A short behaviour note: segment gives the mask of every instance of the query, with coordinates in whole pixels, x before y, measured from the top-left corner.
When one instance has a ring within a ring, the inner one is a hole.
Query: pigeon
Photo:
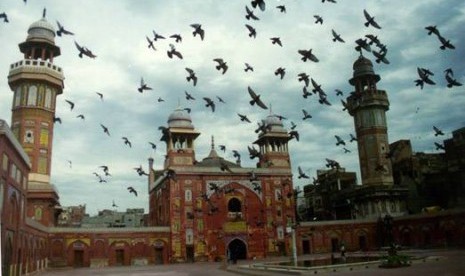
[[[150,87],[145,83],[143,77],[142,79],[141,77],[140,86],[137,90],[141,93],[143,93],[144,90],[152,90],[152,88]]]
[[[148,176],[148,175],[143,169],[141,164],[139,167],[133,169],[138,173],[139,176],[144,176],[144,175]]]
[[[156,146],[157,147],[155,143],[151,142],[147,142],[152,146],[150,147],[154,150],[156,150]]]
[[[429,76],[435,75],[430,70],[423,68],[421,68],[417,67],[417,72],[420,78],[420,79],[415,80],[416,84],[416,86],[420,86],[422,90],[423,88],[424,83],[430,84],[431,85],[435,85],[435,82],[430,79]]]
[[[332,28],[333,42],[337,42],[338,41],[342,43],[346,43],[345,42],[341,37],[339,33],[338,35]]]
[[[335,135],[335,137],[337,141],[336,146],[340,145],[344,145],[345,146],[346,144],[344,140],[337,135]]]
[[[431,25],[424,28],[428,31],[428,35],[434,34],[438,36],[439,38],[440,34],[440,33],[436,26]]]
[[[164,172],[165,177],[169,179],[172,179],[173,181],[177,181],[177,179],[176,172],[172,169],[168,169],[168,170]]]
[[[320,25],[323,24],[323,19],[322,17],[318,15],[314,15],[314,17],[316,20],[315,19],[315,24],[321,23],[320,24]]]
[[[117,204],[116,206],[114,199],[112,202],[112,207],[118,208]]]
[[[137,191],[132,187],[127,187],[127,190],[131,193],[133,193],[136,197],[137,195]]]
[[[337,96],[343,96],[343,92],[341,90],[337,89],[335,89],[336,95]]]
[[[374,28],[381,29],[381,28],[375,20],[374,20],[375,18],[369,15],[369,14],[364,8],[363,12],[366,20],[368,20],[363,24],[367,27],[369,27],[369,25],[372,25]]]
[[[245,63],[245,67],[244,71],[246,72],[250,71],[254,71],[253,67],[251,66],[247,63]]]
[[[343,107],[342,111],[343,111],[347,110],[348,106],[348,105],[342,98],[341,101]]]
[[[259,193],[263,192],[262,191],[262,189],[259,183],[253,182],[252,181],[253,189],[253,190]]]
[[[170,38],[174,38],[176,43],[178,43],[182,42],[182,38],[180,34],[174,34],[170,36]]]
[[[311,78],[311,82],[313,87],[312,91],[314,94],[319,93],[321,95],[327,96],[326,95],[326,93],[322,90],[321,85],[316,82],[313,78]]]
[[[286,9],[285,5],[280,5],[276,6],[277,10],[278,8],[281,13],[286,13]]]
[[[358,140],[357,139],[357,138],[353,136],[355,135],[351,134],[350,135],[350,141],[348,142],[352,142],[351,143]]]
[[[455,46],[452,44],[451,44],[450,40],[448,40],[442,36],[439,35],[438,38],[440,41],[442,45],[440,47],[441,50],[445,50],[447,48],[451,49],[455,49]]]
[[[309,178],[309,176],[305,174],[300,166],[298,166],[298,179],[304,178],[307,179]]]
[[[312,49],[308,50],[298,50],[298,53],[302,55],[302,61],[307,62],[305,61],[310,60],[314,62],[319,62],[318,58],[313,54],[312,53]]]
[[[447,82],[447,86],[448,88],[452,88],[454,86],[462,86],[462,83],[459,82],[451,76],[454,74],[450,74],[446,73],[445,78]]]
[[[65,28],[59,23],[61,22],[56,21],[58,26],[58,30],[56,32],[57,35],[60,36],[63,34],[69,35],[73,35],[75,34],[67,30],[65,30]]]
[[[186,91],[185,90],[185,94],[186,100],[195,100],[195,98],[190,94]]]
[[[264,0],[252,0],[251,3],[252,7],[255,8],[258,6],[259,7],[261,11],[265,11],[266,5]]]
[[[344,153],[350,153],[351,151],[344,147],[343,146]]]
[[[255,20],[259,20],[259,18],[258,17],[254,15],[253,11],[248,8],[248,6],[246,6],[245,9],[246,9],[246,13],[245,18],[248,20],[252,19]]]
[[[74,40],[76,48],[80,51],[79,52],[78,56],[81,58],[83,57],[83,55],[90,57],[88,58],[93,58],[98,57],[92,53],[92,51],[85,47],[81,46],[75,41]]]
[[[374,44],[379,47],[381,45],[382,45],[377,36],[376,36],[372,34],[368,34],[364,36],[370,40],[368,43],[369,45],[373,45]]]
[[[82,114],[78,114],[80,115],[76,116],[76,118],[81,118],[79,119],[85,120],[85,116]]]
[[[160,96],[157,100],[159,102],[164,102],[164,98],[163,100]]]
[[[337,1],[335,0],[322,0],[322,3],[326,2],[325,1],[329,3],[329,2],[332,3],[337,3]]]
[[[258,178],[254,171],[253,170],[249,172],[248,173],[249,177],[249,181],[251,182],[256,181],[258,181]]]
[[[307,89],[304,85],[303,90],[303,98],[307,98],[307,97],[312,95]]]
[[[308,87],[309,83],[309,75],[304,72],[300,73],[298,75],[298,80],[299,82],[303,81],[305,83],[305,87]]]
[[[328,101],[327,96],[320,93],[319,96],[319,100],[318,100],[320,104],[324,104],[330,106],[331,106],[331,103]]]
[[[220,167],[221,171],[224,171],[222,172],[226,171],[230,173],[234,173],[233,172],[229,167],[227,163],[221,159],[220,160]]]
[[[285,75],[285,68],[280,67],[276,69],[274,73],[277,77],[279,74],[280,78],[280,79],[284,79],[283,78]]]
[[[226,151],[226,146],[224,145],[219,145],[219,149],[224,152]]]
[[[367,52],[371,52],[371,48],[369,44],[366,39],[362,39],[360,38],[355,41],[357,45],[355,48],[356,51],[362,52],[361,50],[363,49],[367,51]]]
[[[282,47],[282,43],[279,37],[273,37],[269,39],[272,41],[272,44],[277,44]]]
[[[9,22],[7,14],[5,12],[1,12],[3,13],[0,13],[0,19],[3,18],[3,22],[6,23],[8,23]]]
[[[194,28],[193,35],[194,37],[198,34],[203,42],[205,34],[205,33],[203,29],[201,28],[201,24],[198,24],[197,23],[189,25]]]
[[[375,62],[378,63],[382,62],[386,64],[390,64],[389,59],[388,61],[386,57],[387,51],[380,51],[378,52],[373,50],[372,52],[373,54],[376,58]]]
[[[98,92],[95,93],[100,97],[100,98],[103,102],[103,94]]]
[[[241,121],[244,121],[250,123],[252,122],[246,117],[248,116],[244,115],[238,113],[238,117],[239,116]]]
[[[333,169],[340,169],[340,165],[337,161],[330,159],[327,158],[325,159],[327,163],[326,166],[327,168],[331,167]]]
[[[439,149],[444,150],[445,150],[445,149],[444,145],[442,145],[436,142],[434,142],[435,147],[436,145],[436,150],[441,150]]]
[[[290,138],[291,139],[295,138],[298,142],[299,140],[299,135],[298,131],[294,130],[292,130],[289,132]]]
[[[110,133],[108,128],[102,124],[100,124],[105,134],[106,133],[109,137],[110,135]]]
[[[215,97],[219,100],[218,101],[224,104],[226,103],[221,97],[217,96]]]
[[[124,144],[129,146],[131,149],[132,145],[132,144],[127,137],[122,137],[123,141],[124,139]]]
[[[248,145],[248,150],[250,158],[251,159],[257,158],[256,157],[260,159],[261,157],[261,153],[256,149],[252,146],[253,147],[249,147]]]
[[[260,95],[257,95],[249,86],[248,89],[249,95],[250,95],[252,99],[249,103],[253,106],[255,104],[256,104],[263,109],[268,109],[266,105],[260,100]]]
[[[234,156],[239,162],[241,157],[241,156],[237,150],[232,150],[233,154],[233,158]]]
[[[291,122],[291,130],[293,130],[298,126],[293,122],[291,120],[290,124]]]
[[[107,176],[111,175],[109,173],[109,167],[105,165],[101,165],[100,168],[102,168],[104,173],[105,173],[106,177]]]
[[[56,123],[57,122],[61,124],[62,122],[61,118],[58,117],[54,117],[53,119],[53,123]]]
[[[302,109],[302,111],[304,115],[304,117],[302,119],[304,120],[312,118],[312,117],[306,110]]]
[[[211,99],[207,97],[203,97],[203,98],[206,102],[205,106],[207,107],[211,107],[213,113],[215,110],[215,103]]]
[[[433,130],[435,131],[435,135],[434,133],[435,136],[444,135],[443,131],[438,128],[439,127],[433,126]]]
[[[159,39],[165,39],[165,37],[161,35],[160,35],[153,30],[154,39],[152,40],[157,41]]]
[[[190,115],[191,112],[191,108],[184,108],[183,110],[187,111]]]
[[[75,105],[72,101],[66,100],[65,100],[70,106],[70,110],[72,111]]]
[[[193,82],[193,86],[196,86],[197,80],[197,78],[195,72],[191,69],[186,67],[185,69],[189,74],[190,75],[186,77],[186,80],[189,82],[191,79]]]
[[[256,38],[257,32],[256,34],[256,29],[250,25],[246,24],[245,25],[246,27],[249,31],[249,37],[251,37]]]
[[[182,54],[178,51],[176,49],[174,45],[173,44],[169,44],[170,48],[169,52],[168,50],[167,53],[168,57],[171,58],[172,58],[174,54],[176,56],[180,59],[184,59],[183,58]]]
[[[154,45],[152,40],[147,36],[146,35],[146,39],[148,43],[148,48],[153,48],[151,49],[156,50],[155,46]]]
[[[221,70],[222,68],[222,74],[226,74],[225,73],[228,69],[227,63],[223,61],[224,60],[220,58],[216,58],[212,60],[218,63],[218,65],[216,67],[217,70]]]

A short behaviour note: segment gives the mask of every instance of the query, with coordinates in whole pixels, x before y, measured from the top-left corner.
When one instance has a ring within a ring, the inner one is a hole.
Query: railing
[[[50,62],[41,60],[30,59],[26,59],[17,62],[10,65],[10,71],[18,68],[25,67],[33,67],[48,68],[57,72],[62,75],[62,68]]]

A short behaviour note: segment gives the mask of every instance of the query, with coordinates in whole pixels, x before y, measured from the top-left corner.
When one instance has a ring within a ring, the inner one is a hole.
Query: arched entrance
[[[245,243],[241,240],[236,238],[229,243],[228,248],[230,258],[234,261],[234,260],[247,259],[247,248]]]

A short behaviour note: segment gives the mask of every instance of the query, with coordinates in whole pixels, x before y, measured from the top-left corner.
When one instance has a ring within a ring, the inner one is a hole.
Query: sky
[[[56,116],[62,118],[62,124],[55,124],[52,163],[52,183],[58,188],[61,206],[86,205],[87,214],[95,215],[99,210],[108,209],[144,208],[148,213],[148,195],[147,178],[140,177],[133,168],[141,166],[147,171],[149,157],[154,157],[154,169],[162,169],[166,146],[160,139],[159,126],[167,126],[168,117],[177,107],[190,108],[193,125],[201,134],[195,141],[196,160],[201,160],[209,154],[213,135],[217,152],[224,158],[234,162],[232,150],[237,150],[242,154],[242,167],[255,167],[256,160],[249,159],[247,149],[257,138],[255,130],[259,121],[272,113],[284,116],[283,123],[288,130],[292,120],[296,125],[301,139],[288,141],[295,187],[301,187],[311,181],[296,178],[298,165],[311,177],[320,169],[325,169],[325,158],[335,159],[348,171],[355,171],[360,185],[359,163],[356,143],[349,143],[349,133],[355,134],[353,118],[342,107],[341,103],[354,89],[348,82],[353,73],[352,65],[359,55],[355,48],[357,39],[373,33],[386,47],[389,64],[375,63],[373,53],[363,52],[364,56],[372,60],[375,72],[381,76],[376,88],[387,91],[390,103],[387,119],[389,142],[410,138],[414,152],[438,152],[433,144],[452,137],[452,131],[465,126],[465,86],[447,88],[443,70],[451,67],[458,82],[465,83],[465,44],[465,2],[458,0],[337,0],[337,4],[316,0],[265,0],[265,11],[252,7],[251,1],[207,0],[153,1],[107,0],[93,1],[31,0],[26,3],[20,0],[5,0],[0,3],[0,12],[8,15],[9,23],[0,22],[0,80],[0,117],[11,124],[11,109],[13,98],[7,79],[10,64],[23,60],[18,45],[26,39],[28,26],[42,17],[42,9],[46,8],[46,19],[56,27],[56,20],[74,34],[55,38],[55,42],[61,49],[61,56],[54,59],[54,63],[63,68],[65,77],[63,94],[57,97]],[[319,83],[327,95],[331,106],[319,105],[316,94],[305,99],[301,96],[304,83],[297,80],[298,73],[305,73]],[[431,69],[436,85],[414,86],[418,67]],[[430,37],[424,27],[436,25],[442,36],[450,40],[456,49],[440,50],[441,43],[433,33]],[[249,104],[250,98],[246,89],[250,86],[270,109],[266,110]],[[298,50],[311,49],[320,62],[303,62]],[[107,178],[108,183],[99,183],[93,171],[103,175],[100,165],[107,165],[112,176]],[[79,57],[74,41],[94,52],[97,58]],[[229,65],[225,75],[215,69],[214,58],[222,58]],[[363,9],[373,16],[381,28],[366,27]],[[186,67],[193,68],[198,78],[197,86],[186,80]],[[192,34],[194,22],[201,25],[205,32],[204,40]],[[167,57],[170,43],[183,55],[183,59]],[[165,37],[154,42],[155,50],[148,48],[147,38],[154,39],[153,31]],[[336,146],[335,134],[345,140],[350,153],[345,153],[341,146]],[[215,100],[215,113],[205,106],[204,96]],[[138,93],[141,78],[154,90]],[[257,21],[245,19],[246,5],[258,17]],[[249,37],[245,23],[253,26],[257,32],[256,38]],[[332,42],[332,30],[341,35],[345,42]],[[281,79],[273,73],[279,67],[285,68],[286,75]],[[445,131],[445,136],[434,137],[433,125]],[[252,123],[241,122],[238,113],[247,115]],[[139,192],[137,197],[127,191],[127,186],[132,186]],[[313,118],[304,121],[302,109],[307,110]],[[181,34],[182,42],[176,43],[170,35]],[[100,123],[109,128],[111,136],[104,135]],[[283,47],[271,42],[271,37],[279,37]],[[314,15],[321,15],[324,24],[316,24]],[[255,71],[244,72],[245,63],[252,65]],[[123,136],[131,140],[132,148],[124,144]],[[185,91],[191,94],[196,100],[186,100]],[[285,5],[286,13],[280,12],[277,5]],[[336,96],[335,88],[344,92],[343,96]],[[226,145],[226,152],[218,150],[218,145]],[[73,111],[66,100],[75,102]],[[149,141],[158,146],[152,151]],[[102,102],[96,92],[104,94]],[[221,97],[226,103],[218,102],[217,96]],[[76,117],[83,113],[85,121]],[[113,200],[118,207],[112,208]]]

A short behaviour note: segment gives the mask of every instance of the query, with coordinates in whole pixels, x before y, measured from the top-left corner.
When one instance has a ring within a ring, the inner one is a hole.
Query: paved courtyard
[[[166,276],[206,276],[211,275],[215,276],[248,275],[267,275],[271,276],[280,275],[298,275],[300,274],[258,271],[259,272],[239,269],[241,265],[252,263],[254,261],[244,261],[236,265],[230,265],[228,271],[223,268],[221,263],[209,263],[179,264],[155,266],[129,266],[121,267],[95,268],[63,269],[52,269],[36,274],[42,276],[87,276],[110,275],[141,276],[145,275]],[[327,272],[317,273],[330,276],[360,275],[393,276],[415,275],[426,276],[460,276],[465,275],[465,250],[424,250],[413,252],[418,256],[430,256],[429,260],[425,262],[415,263],[410,267],[390,269],[382,269],[375,267],[371,267],[367,269],[350,271]],[[288,260],[288,258],[276,258],[269,261]],[[300,275],[314,275],[314,272],[308,272]]]

